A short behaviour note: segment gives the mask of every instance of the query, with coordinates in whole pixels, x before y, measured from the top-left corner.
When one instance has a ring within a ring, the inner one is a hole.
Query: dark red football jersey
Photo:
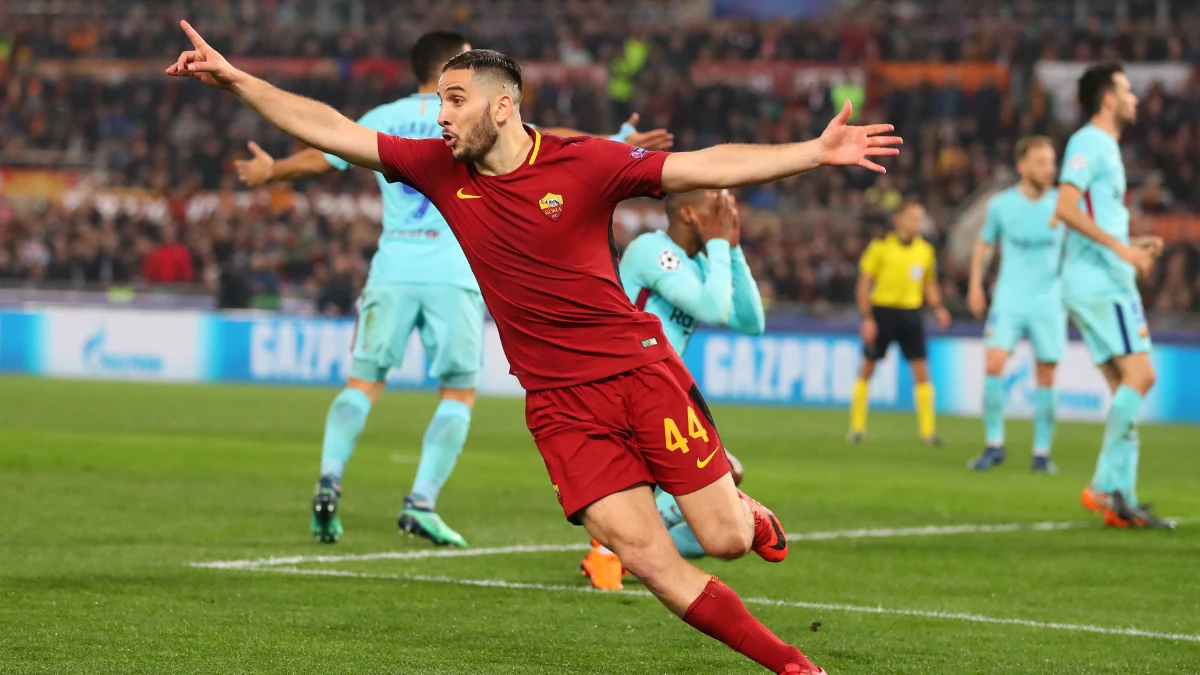
[[[535,143],[527,159],[517,170],[501,176],[480,175],[472,164],[456,162],[441,139],[406,139],[379,133],[379,155],[389,182],[402,182],[422,192],[444,216],[466,255],[497,326],[513,374],[527,390],[551,389],[595,381],[662,360],[672,353],[657,317],[636,310],[622,290],[611,229],[613,209],[620,201],[639,196],[661,197],[661,173],[668,153],[644,150],[604,139],[547,137],[526,126]]]

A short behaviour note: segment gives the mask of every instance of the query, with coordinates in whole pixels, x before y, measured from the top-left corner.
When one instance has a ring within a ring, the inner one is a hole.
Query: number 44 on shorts
[[[674,419],[669,417],[664,419],[665,446],[668,451],[680,450],[685,454],[689,452],[688,442],[681,433],[679,428]],[[708,434],[696,414],[693,407],[689,406],[687,410],[688,418],[688,434],[693,439],[702,439],[706,444],[709,439]]]

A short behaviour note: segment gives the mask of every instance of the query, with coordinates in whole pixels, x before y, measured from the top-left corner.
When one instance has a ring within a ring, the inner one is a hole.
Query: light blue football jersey
[[[1091,216],[1100,228],[1124,243],[1129,242],[1129,212],[1125,205],[1126,177],[1119,145],[1113,137],[1092,124],[1084,126],[1071,137],[1066,147],[1060,182],[1075,185],[1083,194],[1080,207]],[[1065,296],[1082,297],[1137,293],[1135,269],[1111,250],[1076,232],[1068,232],[1063,273],[1063,291]]]
[[[620,276],[626,293],[637,308],[656,315],[661,321],[665,335],[677,354],[683,355],[698,323],[729,327],[750,335],[762,334],[765,325],[764,312],[760,293],[740,247],[732,247],[723,239],[709,240],[705,251],[692,258],[662,230],[639,235],[628,246],[619,263]]]
[[[980,238],[990,245],[1000,239],[1001,267],[994,289],[992,307],[1000,312],[1045,310],[1062,311],[1061,270],[1066,226],[1055,218],[1057,190],[1049,189],[1036,202],[1023,195],[1017,186],[1013,186],[992,197],[988,204],[986,219]]]
[[[389,183],[381,173],[375,173],[382,197],[383,213],[383,228],[377,251],[372,260],[367,285],[380,284],[437,283],[478,291],[479,287],[461,248],[442,215],[423,194],[403,183]],[[441,103],[436,93],[414,95],[373,108],[358,120],[359,124],[380,132],[412,139],[440,138],[442,133],[438,120]],[[334,155],[326,154],[326,159],[339,171],[351,167],[349,163]]]

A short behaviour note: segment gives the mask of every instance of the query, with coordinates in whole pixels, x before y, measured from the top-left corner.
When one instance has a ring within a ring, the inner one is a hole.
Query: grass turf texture
[[[683,624],[649,597],[477,587],[438,582],[194,568],[193,561],[428,549],[426,542],[396,536],[395,517],[415,471],[422,432],[437,402],[433,395],[388,393],[376,404],[344,483],[342,544],[322,547],[308,538],[308,510],[330,390],[94,383],[0,378],[0,464],[5,500],[0,552],[0,670],[5,673],[747,673],[766,672]],[[1059,424],[1056,477],[1029,474],[1030,425],[1010,422],[1009,465],[983,475],[966,472],[965,463],[981,446],[977,420],[942,419],[943,448],[919,445],[912,416],[873,415],[867,444],[847,447],[843,412],[718,407],[715,412],[724,439],[747,466],[746,489],[774,509],[790,532],[981,523],[1094,522],[1078,529],[793,542],[789,560],[775,567],[756,559],[702,563],[746,597],[935,611],[1200,635],[1200,523],[1168,533],[1102,530],[1077,504],[1078,492],[1090,477],[1101,432],[1097,425]],[[1200,673],[1200,642],[821,609],[752,605],[752,611],[832,673]],[[524,423],[521,400],[482,399],[459,468],[439,500],[440,513],[476,547],[577,543],[586,535],[564,522]],[[423,575],[582,587],[576,551],[470,557],[306,563],[298,567],[373,575]],[[1172,515],[1200,516],[1195,428],[1148,426],[1143,429],[1142,496]]]

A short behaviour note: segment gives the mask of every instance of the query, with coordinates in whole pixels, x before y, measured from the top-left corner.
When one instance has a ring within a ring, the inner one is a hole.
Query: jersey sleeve
[[[1094,151],[1085,136],[1077,133],[1070,139],[1064,152],[1063,168],[1060,177],[1060,183],[1068,183],[1075,186],[1082,192],[1086,192],[1090,187],[1096,166],[1096,157]]]
[[[765,329],[765,315],[761,294],[741,247],[731,249],[732,285],[733,289],[732,306],[728,326],[746,335],[761,335]]]
[[[389,183],[402,182],[426,194],[432,187],[439,167],[443,166],[447,160],[453,161],[449,156],[449,151],[441,139],[408,139],[379,132],[377,136],[379,157],[384,169],[383,174]]]
[[[576,173],[587,183],[594,186],[602,196],[614,202],[619,202],[631,198],[645,196],[660,198],[665,195],[662,191],[662,170],[669,153],[661,151],[650,151],[605,139],[587,137],[573,140],[578,144],[578,153],[583,161],[577,163]]]
[[[704,323],[717,326],[724,326],[729,322],[733,289],[731,277],[731,257],[729,243],[724,240],[714,239],[707,243],[708,272],[704,281],[684,265],[679,253],[674,248],[642,246],[634,263],[636,269],[635,278],[642,287],[649,289],[664,299],[671,305]]]
[[[980,233],[980,240],[987,244],[992,245],[1000,235],[1000,228],[1001,228],[999,215],[1000,209],[998,203],[998,197],[993,197],[988,203],[986,211],[985,221],[982,229]]]
[[[380,108],[374,108],[366,113],[357,120],[358,124],[379,132],[383,131],[383,117]],[[324,157],[337,171],[344,171],[353,165],[338,156],[325,152]]]
[[[924,282],[937,282],[937,266],[936,251],[932,245],[926,244],[927,263],[925,269]]]
[[[874,277],[878,276],[882,252],[881,245],[876,241],[872,241],[864,252],[860,259],[859,267],[860,271],[863,275]]]

